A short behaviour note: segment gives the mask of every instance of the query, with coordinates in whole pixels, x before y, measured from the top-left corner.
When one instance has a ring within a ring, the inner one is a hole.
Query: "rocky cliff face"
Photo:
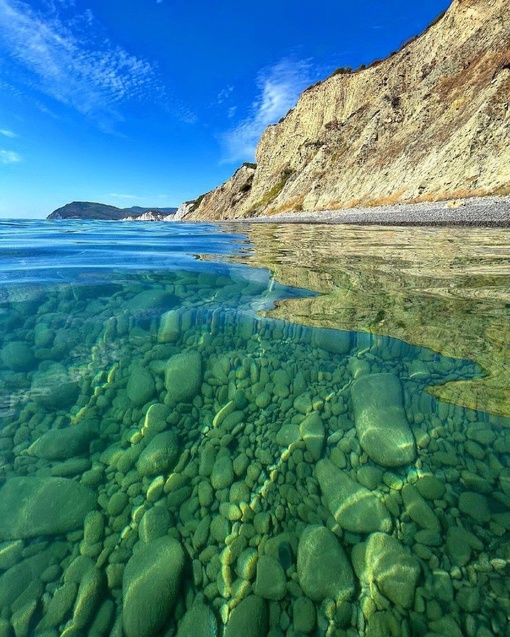
[[[243,218],[284,211],[334,209],[356,206],[443,199],[484,194],[507,194],[510,190],[510,5],[507,0],[454,0],[447,13],[416,39],[385,60],[353,73],[335,75],[305,91],[294,108],[281,122],[266,129],[256,151],[257,167],[244,166],[228,181],[195,202],[185,219]]]

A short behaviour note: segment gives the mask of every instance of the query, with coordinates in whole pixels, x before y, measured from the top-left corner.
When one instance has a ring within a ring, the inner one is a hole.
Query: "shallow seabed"
[[[168,637],[319,637],[484,637],[509,635],[510,432],[503,372],[507,353],[494,354],[496,338],[487,345],[481,327],[498,325],[503,344],[510,279],[510,236],[501,231],[448,231],[359,229],[322,232],[320,227],[217,227],[206,225],[11,222],[0,224],[0,481],[0,635]],[[466,386],[484,387],[489,373],[485,360],[498,369],[498,384],[475,392],[483,411],[466,407]],[[447,403],[436,398],[444,387],[449,389]],[[498,408],[489,413],[489,397]]]

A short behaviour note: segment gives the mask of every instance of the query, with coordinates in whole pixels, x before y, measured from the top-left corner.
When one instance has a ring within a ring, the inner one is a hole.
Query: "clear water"
[[[510,419],[507,365],[510,235],[504,231],[267,226],[46,222],[0,222],[0,635],[253,636],[488,636],[509,634]]]

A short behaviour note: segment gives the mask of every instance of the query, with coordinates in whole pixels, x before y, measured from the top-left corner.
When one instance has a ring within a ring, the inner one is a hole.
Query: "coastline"
[[[293,223],[316,224],[332,224],[402,226],[464,226],[505,228],[510,227],[510,196],[494,196],[476,197],[446,201],[414,203],[405,203],[376,207],[340,209],[308,212],[280,213],[273,215],[242,219],[224,219],[222,223],[258,223],[281,224]]]

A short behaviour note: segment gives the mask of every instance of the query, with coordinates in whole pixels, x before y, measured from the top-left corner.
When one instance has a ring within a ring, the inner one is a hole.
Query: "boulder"
[[[383,467],[396,467],[406,465],[414,461],[416,456],[415,440],[407,419],[404,409],[402,388],[399,380],[395,375],[388,373],[382,373],[363,376],[355,380],[351,388],[351,393],[355,424],[360,444],[363,449],[372,460]]]
[[[227,622],[224,637],[267,637],[268,627],[268,612],[267,603],[261,598],[255,595],[250,595],[241,601],[233,610]]]
[[[324,445],[325,431],[320,415],[316,412],[312,412],[307,415],[300,425],[300,435],[304,442],[307,450],[315,461],[320,459]]]
[[[149,637],[158,633],[165,624],[176,601],[185,560],[184,552],[179,542],[174,538],[167,536],[156,539],[149,543],[141,546],[132,556],[125,567],[123,578],[123,627],[127,637]]]
[[[128,397],[135,406],[142,406],[149,402],[155,396],[156,390],[155,382],[151,374],[146,368],[136,365],[132,370],[127,385],[126,392]]]
[[[338,602],[344,601],[350,598],[354,591],[354,577],[351,565],[336,537],[328,528],[320,526],[307,526],[302,534],[298,545],[297,570],[299,583],[306,596],[314,601],[321,602],[327,598],[331,598]]]
[[[215,637],[217,634],[217,622],[213,612],[209,607],[202,603],[195,603],[185,614],[179,623],[178,629],[176,637]]]
[[[199,394],[202,380],[202,361],[200,353],[196,351],[187,351],[173,356],[168,360],[165,370],[165,386],[167,390],[169,399],[177,403],[184,402],[191,402],[195,396]]]
[[[11,341],[4,346],[0,351],[0,358],[5,365],[12,370],[18,372],[24,372],[29,371],[35,367],[37,362],[34,356],[32,349],[24,341]]]
[[[88,452],[90,443],[97,434],[89,427],[81,425],[71,426],[61,429],[52,429],[41,436],[29,447],[28,452],[30,455],[49,460],[65,460]]]
[[[75,403],[79,392],[79,387],[77,381],[70,376],[64,366],[58,363],[53,363],[48,369],[35,373],[32,381],[31,394],[35,401],[39,403],[48,409],[53,410],[63,409]]]
[[[165,431],[155,436],[149,443],[139,456],[136,467],[139,473],[143,476],[151,476],[170,471],[175,465],[179,456],[179,441],[177,435],[172,431]]]
[[[355,481],[345,472],[339,469],[329,459],[324,459],[317,462],[316,473],[320,487],[329,510],[339,525],[345,530],[357,533],[370,533],[376,531],[389,532],[392,527],[392,518],[384,503],[373,493]]]
[[[76,481],[64,478],[49,477],[45,478],[27,477],[14,477],[7,480],[0,490],[0,540],[29,538],[44,535],[52,535],[64,533],[82,528],[86,515],[96,507],[96,495],[92,490]]]
[[[357,550],[358,554],[357,565],[357,575],[363,583],[369,585],[371,581],[375,580],[381,593],[396,605],[405,608],[409,608],[413,605],[415,591],[421,571],[419,562],[398,540],[384,533],[373,533],[364,545],[358,545]]]

